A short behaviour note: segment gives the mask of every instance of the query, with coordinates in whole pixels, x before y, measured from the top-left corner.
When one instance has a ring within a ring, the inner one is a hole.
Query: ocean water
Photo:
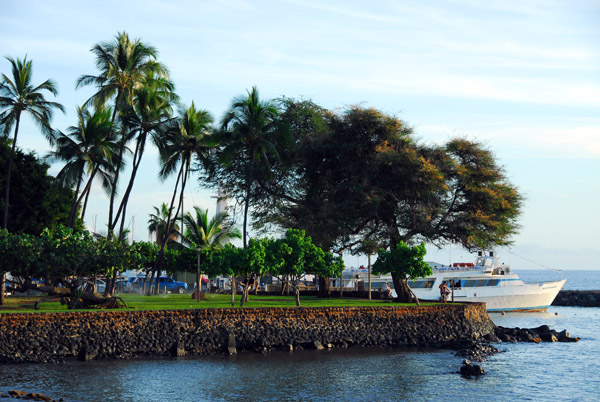
[[[269,354],[243,353],[236,356],[223,356],[73,362],[61,364],[40,364],[0,365],[0,390],[17,389],[43,393],[56,399],[63,398],[68,401],[239,401],[243,400],[268,401],[517,401],[600,401],[600,308],[551,307],[547,313],[527,313],[489,314],[495,324],[510,327],[535,327],[545,324],[556,330],[567,329],[571,335],[582,338],[578,343],[496,344],[503,352],[490,357],[482,365],[488,374],[476,379],[466,379],[457,374],[463,360],[451,350],[390,348],[386,349],[356,348],[315,351],[274,352]],[[580,283],[583,289],[600,289],[596,285],[600,277],[596,271],[567,271],[567,283]],[[527,281],[547,280],[547,271],[519,271],[519,275]]]
[[[540,282],[561,280],[566,278],[567,281],[564,287],[565,290],[600,290],[600,270],[564,270],[559,272],[548,270],[515,270],[514,272],[525,282]]]

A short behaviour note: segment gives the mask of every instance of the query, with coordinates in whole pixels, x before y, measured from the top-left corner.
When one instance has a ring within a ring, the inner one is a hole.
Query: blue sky
[[[479,141],[492,149],[508,176],[526,198],[520,222],[522,227],[509,258],[507,249],[496,250],[516,268],[539,268],[516,256],[521,256],[547,267],[569,269],[600,269],[600,82],[600,2],[594,0],[494,1],[457,0],[439,1],[173,1],[17,1],[4,0],[0,17],[0,56],[24,57],[26,53],[34,63],[34,83],[51,78],[59,84],[58,101],[67,108],[67,115],[57,115],[52,125],[62,130],[75,123],[76,108],[90,96],[92,89],[75,90],[75,81],[81,74],[96,74],[94,58],[89,49],[96,43],[110,40],[121,30],[156,47],[168,68],[183,103],[209,109],[218,120],[234,98],[256,84],[265,100],[281,96],[309,98],[329,109],[339,109],[359,103],[395,115],[410,124],[423,142],[442,143],[457,135]],[[157,151],[148,150],[129,210],[135,217],[135,238],[147,241],[146,223],[153,206],[169,200],[173,184],[157,179]],[[19,146],[44,155],[50,148],[32,123],[24,122],[19,137]],[[107,220],[106,198],[97,186],[85,220],[101,230]],[[215,209],[212,193],[191,187],[185,203]],[[430,248],[427,259],[448,263],[450,250]],[[453,260],[471,260],[469,253],[454,247]],[[347,257],[347,265],[365,264],[366,257]],[[1,59],[0,72],[9,73],[9,62]]]

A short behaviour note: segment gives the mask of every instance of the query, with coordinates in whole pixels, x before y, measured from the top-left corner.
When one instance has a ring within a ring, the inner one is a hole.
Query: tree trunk
[[[83,179],[84,165],[82,165],[75,191],[74,197],[69,216],[68,223],[68,228],[73,228],[76,220],[77,211],[80,200],[79,191],[81,183]],[[83,192],[82,195],[83,197]]]
[[[10,186],[11,176],[14,159],[16,148],[18,132],[20,121],[20,112],[17,112],[16,123],[13,142],[6,175],[5,202],[4,214],[3,219],[3,228],[8,229],[8,218],[9,206]]]
[[[121,222],[119,230],[119,239],[122,237],[124,229],[124,224],[126,217],[126,211],[128,202],[139,167],[143,153],[145,145],[145,139],[146,133],[143,133],[140,137],[136,145],[136,149],[134,154],[132,171],[128,185],[125,193],[116,214],[115,218],[114,227],[119,220],[121,217]]]
[[[18,286],[15,290],[19,292],[25,292],[28,290],[36,290],[47,294],[48,296],[35,302],[34,308],[37,310],[40,302],[48,301],[52,299],[59,299],[67,305],[69,309],[74,309],[95,307],[104,308],[128,308],[127,304],[120,298],[116,297],[106,297],[98,296],[92,292],[86,291],[83,292],[78,289],[72,289],[68,287],[62,287],[46,285],[34,284],[27,282]]]
[[[249,301],[249,294],[250,282],[248,278],[246,278],[246,280],[244,284],[243,283],[242,294],[240,303],[240,307],[243,307],[246,302]]]
[[[319,297],[322,298],[329,298],[330,296],[329,277],[319,277]]]
[[[230,278],[231,290],[231,306],[234,307],[235,305],[235,297],[236,289],[235,291],[236,285],[235,280],[235,276],[233,276]]]
[[[369,285],[368,292],[368,300],[371,301],[372,299],[372,294],[371,267],[371,255],[369,252],[368,257],[368,287]]]
[[[296,306],[299,307],[300,307],[300,291],[297,284],[296,283],[295,290],[295,294]]]
[[[201,298],[200,294],[201,290],[200,266],[201,262],[201,256],[200,252],[198,252],[197,261],[196,283],[196,298],[198,303],[200,303]]]
[[[5,303],[5,289],[6,277],[6,273],[2,273],[0,276],[0,305],[4,305]]]
[[[420,305],[419,301],[415,294],[414,294],[408,285],[408,280],[402,280],[397,277],[393,272],[392,276],[394,287],[395,292],[396,290],[397,296],[394,302],[406,303],[410,303],[414,300],[417,305]]]
[[[253,180],[254,171],[253,156],[254,149],[251,149],[249,155],[250,155],[249,159],[250,167],[249,174],[247,179],[246,188],[246,196],[244,208],[243,227],[243,246],[245,250],[247,247],[247,220],[249,208],[250,200],[251,188]]]
[[[85,198],[82,210],[81,216],[81,220],[84,221],[84,219],[87,207],[89,196],[91,192],[91,184],[94,177],[97,172],[95,169],[91,176],[87,187],[86,185],[87,191],[85,190]]]
[[[164,257],[164,254],[168,239],[171,235],[174,225],[171,225],[171,212],[173,208],[175,200],[180,178],[182,186],[180,193],[180,201],[176,212],[175,217],[179,214],[180,206],[181,206],[188,174],[187,163],[184,161],[182,161],[182,165],[179,171],[174,191],[169,210],[169,214],[167,220],[167,225],[164,239],[164,243],[162,244],[154,266],[154,271],[160,272],[160,268]],[[157,276],[157,289],[158,287],[158,280],[159,276]],[[152,287],[153,283],[151,283],[151,291]],[[157,294],[161,292],[158,291]]]
[[[113,234],[114,226],[112,226],[114,207],[114,203],[117,191],[117,187],[120,170],[118,167],[116,167],[114,177],[111,184],[112,184],[109,206],[108,231],[107,236],[108,239],[112,238]],[[114,124],[118,108],[118,104],[121,97],[122,93],[121,89],[118,89],[115,99],[115,103],[111,119],[112,126],[111,133],[113,135],[115,128]],[[119,150],[119,155],[117,161],[118,165],[122,163],[123,154],[127,144],[123,142]]]
[[[410,303],[412,299],[411,293],[405,284],[396,274],[392,273],[392,278],[395,291],[397,295],[395,301],[401,303]]]

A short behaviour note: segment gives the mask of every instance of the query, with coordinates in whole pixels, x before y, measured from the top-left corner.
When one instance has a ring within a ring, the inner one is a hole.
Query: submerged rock
[[[480,366],[476,364],[472,364],[470,360],[464,360],[462,366],[460,370],[461,375],[465,377],[473,377],[471,376],[477,377],[485,374],[485,370]]]

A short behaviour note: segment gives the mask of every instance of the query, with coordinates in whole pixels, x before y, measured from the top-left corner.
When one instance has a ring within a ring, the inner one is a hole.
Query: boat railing
[[[434,267],[433,270],[435,272],[447,272],[466,271],[479,271],[483,269],[482,267],[476,266],[461,267],[447,266],[444,266],[440,267]]]

